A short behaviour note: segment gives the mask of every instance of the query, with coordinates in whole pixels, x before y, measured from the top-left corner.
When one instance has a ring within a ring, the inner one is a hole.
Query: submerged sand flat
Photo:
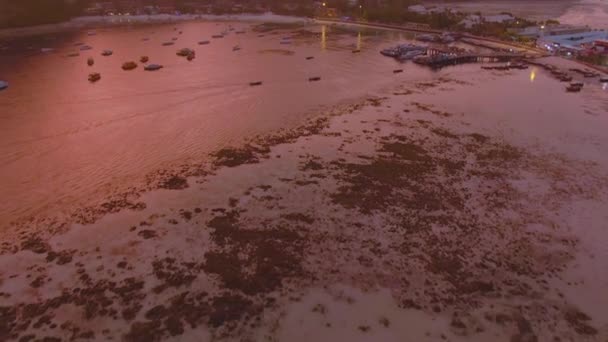
[[[108,202],[80,212],[68,220],[50,219],[19,227],[16,239],[3,239],[0,257],[0,340],[59,338],[64,340],[187,341],[379,341],[604,341],[608,336],[608,275],[605,271],[608,203],[608,161],[604,156],[607,105],[599,88],[578,94],[566,94],[559,83],[538,71],[539,92],[555,92],[555,102],[535,101],[532,93],[517,90],[519,82],[528,82],[530,71],[484,72],[468,65],[427,81],[413,82],[331,109],[302,128],[256,139],[246,146],[223,149],[210,162],[193,169],[167,172],[153,179],[156,190]],[[507,84],[514,86],[503,100],[491,89]],[[45,226],[52,232],[33,233]]]

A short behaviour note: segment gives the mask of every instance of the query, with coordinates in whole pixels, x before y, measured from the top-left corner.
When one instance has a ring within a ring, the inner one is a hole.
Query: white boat
[[[0,80],[0,90],[4,90],[4,89],[8,88],[9,85],[8,82]]]
[[[111,56],[113,53],[113,51],[111,50],[103,50],[101,54],[103,56]]]
[[[144,67],[144,70],[149,71],[155,71],[160,69],[164,67],[163,66],[159,64],[149,64]]]

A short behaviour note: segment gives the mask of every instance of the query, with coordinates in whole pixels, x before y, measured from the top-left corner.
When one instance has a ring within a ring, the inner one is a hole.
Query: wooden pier
[[[441,49],[429,48],[427,51],[427,58],[419,58],[414,61],[419,64],[436,68],[440,68],[445,66],[472,63],[489,62],[509,62],[515,59],[521,59],[523,55],[516,53],[500,52],[478,53],[455,53]]]

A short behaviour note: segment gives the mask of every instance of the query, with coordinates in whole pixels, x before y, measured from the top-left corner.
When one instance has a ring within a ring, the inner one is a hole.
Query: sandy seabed
[[[565,135],[554,141],[520,139],[520,133],[486,124],[497,119],[470,114],[450,106],[448,98],[475,105],[478,90],[521,76],[522,71],[481,72],[470,78],[446,75],[430,81],[410,83],[332,109],[298,129],[260,137],[247,145],[219,150],[211,161],[194,169],[167,172],[150,180],[155,190],[114,199],[74,213],[69,219],[41,219],[17,226],[14,236],[2,239],[0,262],[0,340],[41,341],[77,340],[176,341],[226,340],[231,341],[605,341],[608,337],[608,276],[605,272],[608,164],[601,154],[580,153],[558,146],[595,146],[594,136]],[[572,103],[585,105],[584,116],[577,120],[591,126],[605,122],[606,104],[581,99],[582,94],[572,94]],[[551,119],[538,113],[538,136]],[[535,113],[515,113],[511,116],[527,118]]]

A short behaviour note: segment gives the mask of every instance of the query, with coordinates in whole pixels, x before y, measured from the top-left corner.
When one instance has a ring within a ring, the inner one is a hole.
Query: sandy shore
[[[608,206],[608,161],[601,146],[605,146],[606,102],[575,93],[567,102],[529,104],[521,111],[484,110],[485,91],[528,76],[528,71],[478,72],[458,67],[436,79],[405,84],[329,110],[301,128],[255,139],[249,145],[219,150],[209,163],[187,172],[158,175],[155,189],[131,198],[114,199],[76,214],[69,221],[42,220],[15,231],[15,238],[3,237],[0,258],[0,340],[53,338],[140,341],[178,340],[359,341],[604,341],[608,336],[608,275],[604,270],[608,251],[605,247]],[[493,106],[516,109],[512,99],[489,99]],[[543,90],[565,92],[556,81]],[[517,93],[523,99],[531,99],[531,94]]]
[[[265,13],[263,14],[219,15],[196,15],[192,14],[174,15],[167,14],[149,15],[107,16],[96,16],[78,17],[66,22],[55,24],[33,26],[20,28],[0,29],[0,39],[5,38],[11,38],[63,32],[86,29],[95,29],[114,26],[137,25],[155,24],[172,23],[197,20],[214,21],[232,21],[255,22],[291,23],[308,22],[310,19],[297,17],[278,15],[271,13]]]

